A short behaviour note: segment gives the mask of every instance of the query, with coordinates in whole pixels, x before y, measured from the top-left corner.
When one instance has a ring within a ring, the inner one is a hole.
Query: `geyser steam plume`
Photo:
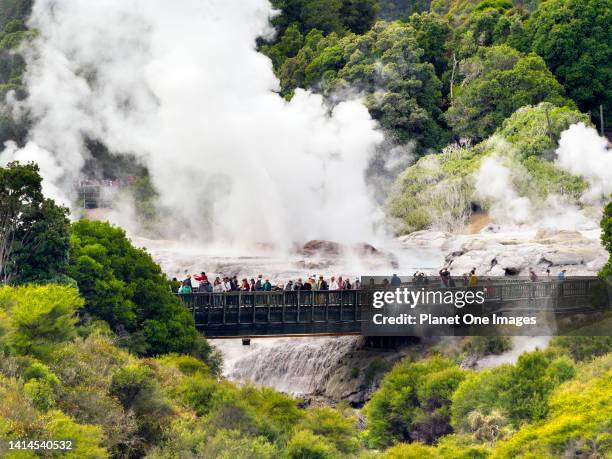
[[[24,106],[34,119],[28,146],[20,150],[9,144],[3,157],[40,162],[47,190],[66,191],[72,180],[78,177],[87,155],[83,138],[101,140],[113,153],[131,153],[146,165],[161,196],[161,204],[173,214],[167,221],[181,222],[172,230],[199,235],[204,239],[290,242],[322,237],[348,242],[371,239],[379,211],[370,198],[364,175],[371,153],[383,139],[364,106],[358,101],[344,101],[330,108],[320,96],[299,89],[289,103],[278,94],[279,85],[269,59],[255,50],[256,37],[272,33],[268,22],[273,10],[266,0],[185,0],[175,4],[159,0],[36,0],[29,24],[41,33],[26,51],[28,66],[26,78],[30,95]]]

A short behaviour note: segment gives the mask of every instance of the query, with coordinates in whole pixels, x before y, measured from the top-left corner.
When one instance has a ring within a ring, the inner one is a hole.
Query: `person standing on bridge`
[[[401,280],[399,276],[396,275],[398,274],[393,274],[390,282],[392,287],[395,288],[399,288],[401,285]]]
[[[248,281],[245,277],[243,280],[242,278],[242,282],[240,290],[243,291],[250,291],[250,286]]]
[[[190,294],[192,293],[192,289],[190,285],[186,283],[183,283],[183,284],[180,288],[178,293],[181,294]]]
[[[255,290],[258,291],[262,291],[263,289],[263,278],[261,274],[259,274],[255,285]]]
[[[192,282],[191,278],[191,275],[189,274],[187,274],[187,277],[183,280],[183,284],[186,285],[188,285],[192,290],[193,288]]]
[[[476,268],[472,268],[472,269],[469,274],[468,281],[468,285],[470,288],[474,288],[477,287],[478,281],[478,279],[476,273]]]
[[[439,272],[439,274],[441,282],[441,287],[444,288],[449,288],[450,272],[447,267],[443,267]]]
[[[536,282],[538,281],[538,277],[536,273],[535,272],[531,266],[529,269],[529,277],[531,281],[532,282]]]
[[[254,279],[252,277],[250,280],[250,291],[255,291],[256,289],[256,284]]]
[[[329,290],[334,291],[339,290],[339,285],[337,281],[336,280],[335,276],[332,276],[330,280],[330,283]]]

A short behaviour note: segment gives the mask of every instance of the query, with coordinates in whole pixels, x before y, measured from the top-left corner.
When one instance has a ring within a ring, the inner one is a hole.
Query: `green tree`
[[[119,331],[123,329],[132,334],[130,343],[135,344],[140,338],[144,339],[145,348],[140,351],[150,354],[158,354],[170,352],[193,352],[199,348],[208,356],[210,348],[200,344],[201,338],[196,330],[191,315],[170,290],[168,280],[147,252],[134,247],[126,236],[124,231],[107,223],[81,220],[72,224],[72,245],[68,274],[76,280],[85,301],[85,311],[93,316],[108,321],[112,328]]]
[[[83,305],[83,301],[74,287],[68,286],[47,285],[43,286],[0,287],[0,309],[5,311],[10,323],[12,346],[20,353],[33,355],[43,359],[48,359],[55,345],[67,341],[76,335],[75,325],[77,318],[77,312]]]
[[[451,29],[448,20],[439,16],[434,13],[424,13],[410,15],[409,24],[414,28],[418,45],[423,51],[422,61],[431,63],[434,67],[437,75],[440,79],[448,64],[448,58],[447,41],[450,37]]]
[[[563,106],[570,102],[563,97],[563,89],[550,72],[542,59],[534,54],[524,55],[505,44],[488,48],[481,48],[476,55],[460,63],[460,70],[463,80],[454,92],[451,104],[445,116],[457,136],[480,140],[489,135],[502,124],[503,120],[520,107],[546,101]]]
[[[600,276],[608,280],[612,279],[612,201],[609,201],[605,207],[601,221],[601,228],[602,232],[601,237],[602,244],[610,255],[606,264],[600,272]]]
[[[454,391],[464,378],[464,373],[450,360],[438,357],[411,362],[407,359],[397,364],[384,378],[380,388],[373,396],[366,406],[365,411],[368,421],[367,437],[370,444],[375,447],[388,446],[400,441],[415,441],[432,442],[437,438],[452,431],[450,424],[450,400]]]
[[[346,27],[351,31],[355,33],[360,34],[367,32],[375,21],[377,17],[379,9],[378,0],[343,0],[340,10],[340,15]]]
[[[581,110],[591,112],[598,117],[599,105],[603,103],[607,124],[612,121],[612,65],[612,30],[609,26],[612,21],[612,4],[607,0],[550,0],[541,3],[527,23],[533,50],[543,57],[549,67],[566,89],[566,93],[577,103]]]
[[[67,217],[68,210],[58,206],[51,200],[44,198],[42,191],[42,179],[39,174],[38,166],[32,163],[21,165],[15,161],[4,167],[0,167],[0,282],[5,283],[20,283],[37,280],[50,280],[64,273],[67,263],[69,244],[69,223]]]

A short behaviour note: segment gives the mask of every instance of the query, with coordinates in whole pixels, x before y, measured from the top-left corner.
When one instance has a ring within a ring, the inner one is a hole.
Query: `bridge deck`
[[[372,289],[337,291],[295,291],[200,293],[179,295],[183,302],[192,312],[197,328],[209,337],[226,337],[282,335],[323,335],[360,334],[362,327],[362,311],[371,305]],[[482,311],[488,313],[551,311],[560,315],[593,310],[591,296],[595,286],[603,283],[597,278],[566,279],[562,282],[505,282],[486,285],[485,300]],[[427,290],[441,290],[434,286]]]

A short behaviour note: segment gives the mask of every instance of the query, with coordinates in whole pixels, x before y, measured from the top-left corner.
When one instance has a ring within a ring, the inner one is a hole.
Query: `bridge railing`
[[[292,323],[297,324],[312,323],[360,323],[363,307],[372,304],[371,298],[372,290],[368,289],[359,290],[325,291],[269,291],[210,293],[202,292],[179,295],[184,304],[191,310],[197,326],[202,327],[248,324],[281,324]],[[591,308],[594,304],[591,297],[596,285],[603,285],[599,278],[579,278],[560,281],[483,283],[485,295],[485,304],[482,309],[490,312],[521,309],[532,310],[574,310],[582,308]],[[427,291],[465,290],[465,287],[446,288],[432,287]]]

